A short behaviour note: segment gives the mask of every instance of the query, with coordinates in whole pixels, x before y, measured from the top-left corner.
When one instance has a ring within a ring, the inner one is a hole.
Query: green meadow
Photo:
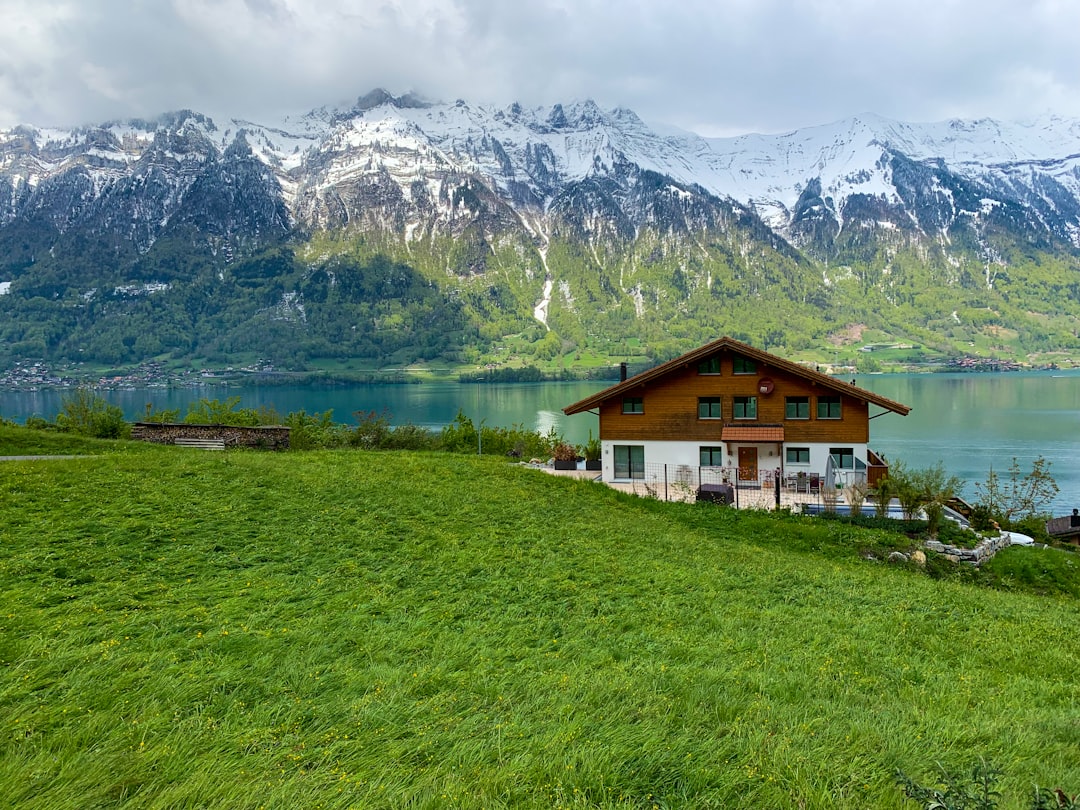
[[[594,483],[562,479],[495,459],[437,453],[330,451],[302,453],[209,452],[134,444],[86,442],[78,459],[0,463],[0,795],[5,806],[24,808],[914,808],[897,787],[896,770],[932,782],[938,765],[966,768],[981,757],[1003,768],[1004,807],[1027,807],[1035,785],[1080,791],[1080,627],[1075,596],[1008,591],[879,561],[907,538],[830,521],[631,498]],[[0,451],[18,450],[22,430],[4,429]]]

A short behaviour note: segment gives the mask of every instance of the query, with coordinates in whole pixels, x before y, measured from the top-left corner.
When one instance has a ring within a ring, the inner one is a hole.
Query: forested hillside
[[[869,370],[886,363],[966,356],[1060,362],[1080,356],[1080,182],[1070,128],[1035,141],[1025,129],[1006,130],[1012,163],[935,158],[947,137],[933,128],[854,118],[822,133],[807,131],[797,151],[781,138],[713,140],[656,134],[628,110],[602,111],[591,103],[540,110],[439,104],[374,92],[348,110],[321,110],[272,128],[236,120],[223,127],[193,111],[66,132],[21,128],[0,134],[0,366],[24,360],[125,366],[149,360],[229,365],[260,359],[295,370],[334,363],[376,368],[423,362],[469,365],[595,365],[635,356],[662,360],[722,334],[808,359],[858,363]],[[956,127],[947,133],[953,154],[961,154]]]

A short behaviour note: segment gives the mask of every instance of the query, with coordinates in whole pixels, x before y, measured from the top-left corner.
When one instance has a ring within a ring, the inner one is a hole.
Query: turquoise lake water
[[[949,472],[969,481],[965,494],[974,495],[972,483],[984,481],[991,467],[1004,474],[1014,456],[1026,471],[1037,456],[1046,457],[1061,491],[1052,508],[1061,515],[1080,505],[1080,371],[985,374],[858,375],[858,385],[913,407],[906,418],[888,412],[871,422],[871,447],[891,459],[901,459],[910,466],[924,467],[941,461]],[[352,423],[354,411],[387,412],[394,423],[410,423],[437,429],[453,420],[460,409],[476,422],[499,427],[519,424],[545,433],[553,427],[572,442],[583,443],[591,430],[597,434],[597,418],[589,413],[566,417],[561,409],[605,387],[608,383],[556,383],[490,385],[433,383],[417,385],[282,386],[236,388],[211,385],[188,389],[155,388],[101,392],[108,401],[121,407],[129,419],[139,419],[149,402],[156,409],[180,408],[182,415],[190,403],[202,398],[223,400],[239,395],[243,407],[272,406],[282,414],[303,409],[310,413],[332,410],[336,421]],[[0,415],[20,422],[34,414],[53,419],[61,408],[63,391],[0,392]]]

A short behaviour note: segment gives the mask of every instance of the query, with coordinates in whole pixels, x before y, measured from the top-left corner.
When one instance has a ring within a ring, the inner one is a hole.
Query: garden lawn
[[[981,756],[1004,768],[1005,807],[1024,807],[1034,783],[1080,791],[1080,630],[1075,599],[994,591],[863,560],[867,548],[888,549],[903,539],[830,521],[739,513],[721,507],[655,503],[486,458],[376,452],[222,453],[154,447],[71,461],[5,462],[0,473],[0,797],[16,808],[387,808],[718,807],[895,808],[907,806],[893,777],[897,767],[925,782],[936,763],[964,767]]]

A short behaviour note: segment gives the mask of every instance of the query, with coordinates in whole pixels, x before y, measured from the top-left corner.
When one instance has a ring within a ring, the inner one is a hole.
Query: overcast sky
[[[912,122],[985,117],[1020,120],[1049,112],[1080,117],[1080,3],[1075,0],[0,0],[0,125],[70,126],[191,108],[221,119],[232,116],[264,121],[319,106],[349,102],[377,86],[396,94],[411,90],[433,99],[536,106],[591,98],[604,108],[627,106],[652,123],[665,122],[707,135],[786,131],[868,112]]]

